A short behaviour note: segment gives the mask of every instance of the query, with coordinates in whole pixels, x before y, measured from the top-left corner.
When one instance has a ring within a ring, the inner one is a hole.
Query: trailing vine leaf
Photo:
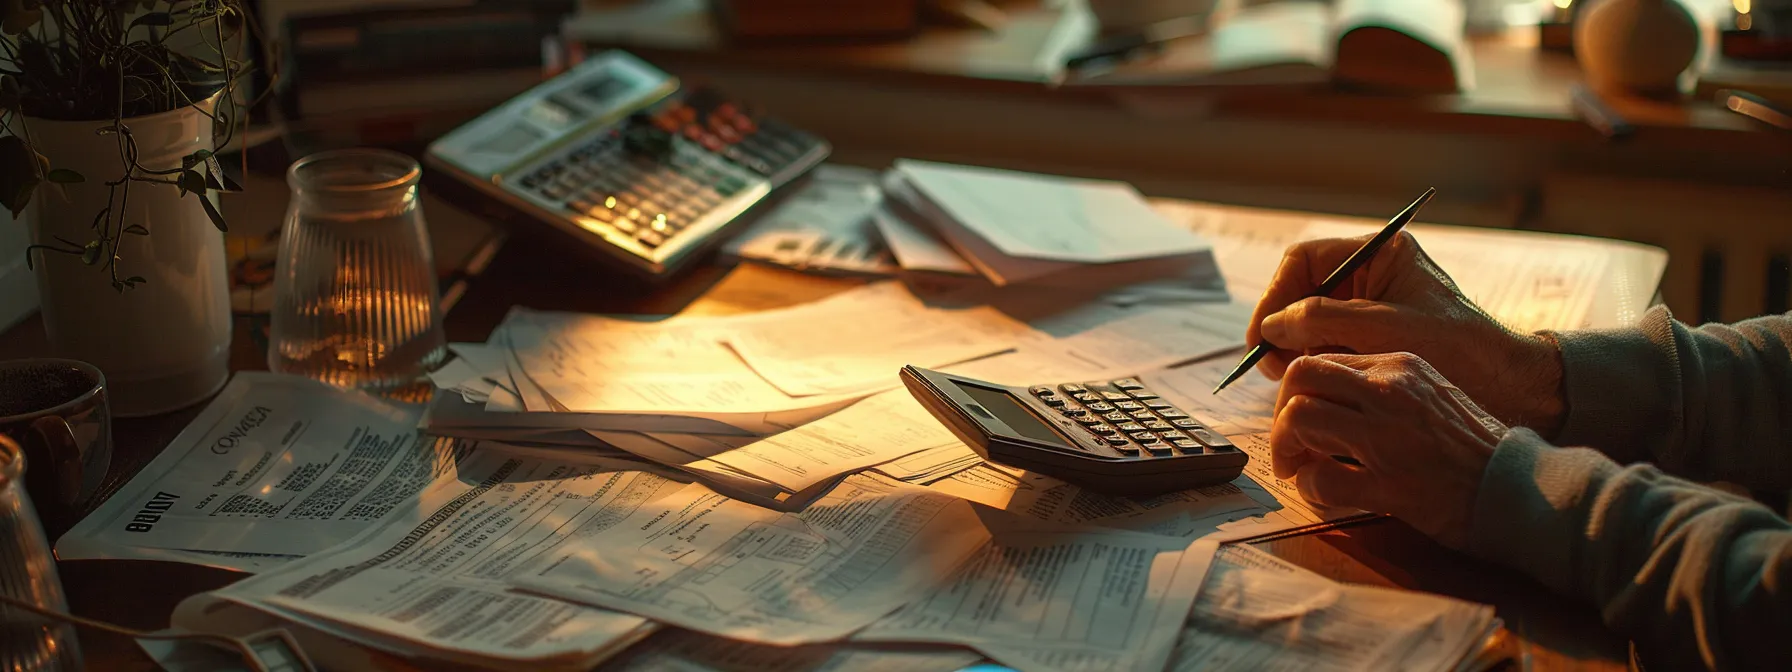
[[[147,282],[146,279],[141,276],[133,276],[122,281],[128,284],[134,286],[138,284],[142,284]]]
[[[202,191],[199,195],[199,200],[207,215],[211,220],[215,227],[221,232],[228,233],[228,227],[223,217],[216,207]]]
[[[19,216],[28,204],[32,194],[42,179],[36,155],[20,137],[8,135],[0,138],[0,198],[15,218]]]
[[[191,169],[212,155],[212,150],[201,149],[182,157],[182,169]]]
[[[99,262],[104,249],[103,242],[99,240],[95,240],[87,243],[82,251],[81,258],[83,262],[88,265],[93,265]]]
[[[182,172],[178,180],[178,186],[180,194],[184,195],[190,192],[195,193],[203,194],[207,186],[204,176],[194,170],[189,169]]]
[[[208,167],[207,175],[209,188],[219,191],[234,193],[243,191],[243,187],[228,175],[223,169],[216,156],[208,156],[205,160]]]
[[[46,174],[46,179],[51,182],[63,184],[72,184],[85,182],[85,177],[81,174],[73,170],[64,168],[51,170]]]
[[[140,224],[133,224],[124,228],[122,232],[136,235],[149,235],[149,232],[147,228]]]

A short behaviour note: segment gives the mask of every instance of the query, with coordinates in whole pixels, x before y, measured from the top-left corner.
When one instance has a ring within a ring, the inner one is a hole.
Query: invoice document
[[[643,618],[509,591],[509,578],[565,537],[573,520],[621,520],[679,490],[684,484],[638,469],[641,463],[552,452],[481,447],[462,462],[456,476],[436,483],[421,501],[387,515],[380,525],[341,545],[215,591],[222,597],[364,645],[403,654],[424,648],[437,658],[490,666],[498,660],[565,667],[590,666],[652,631],[652,624]]]
[[[621,519],[593,518],[570,521],[569,533],[510,583],[524,590],[637,615],[708,634],[764,643],[791,645],[837,640],[865,626],[938,584],[989,536],[968,503],[891,480],[863,474],[852,476],[798,513],[782,513],[726,498],[701,485],[693,485]]]
[[[1156,672],[1164,667],[1200,586],[1207,558],[1186,552],[1190,544],[1182,539],[1117,530],[1075,529],[1047,526],[994,512],[987,518],[994,536],[947,581],[854,636],[855,640],[952,642],[970,646],[999,662],[1023,670],[1086,671],[1131,670]]]
[[[180,435],[122,489],[57,541],[56,552],[60,559],[148,559],[195,563],[246,572],[262,571],[296,557],[323,551],[356,535],[392,509],[413,502],[428,485],[452,470],[454,458],[469,446],[422,435],[415,429],[420,411],[298,376],[244,371],[237,374]]]
[[[1246,544],[1220,546],[1179,640],[1169,669],[1178,672],[1217,672],[1267,670],[1308,670],[1318,672],[1346,672],[1380,670],[1449,670],[1474,654],[1498,625],[1492,607],[1424,593],[1334,582]]]

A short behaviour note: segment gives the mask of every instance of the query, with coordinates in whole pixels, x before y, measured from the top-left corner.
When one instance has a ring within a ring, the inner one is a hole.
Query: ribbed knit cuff
[[[1617,466],[1599,453],[1590,450],[1554,448],[1529,429],[1517,428],[1509,431],[1499,444],[1484,475],[1476,499],[1468,549],[1477,556],[1516,569],[1565,594],[1581,595],[1575,575],[1586,542],[1591,488]]]
[[[1560,332],[1554,334],[1561,349],[1567,414],[1555,444],[1596,448],[1625,462],[1648,458],[1639,451],[1647,433],[1663,425],[1663,414],[1671,408],[1680,385],[1675,365],[1670,319],[1665,310],[1657,309],[1647,314],[1637,327],[1628,329]]]

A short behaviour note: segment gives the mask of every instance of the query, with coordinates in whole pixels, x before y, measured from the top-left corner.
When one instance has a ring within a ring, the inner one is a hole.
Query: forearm
[[[1784,640],[1792,628],[1792,524],[1754,502],[1670,477],[1647,465],[1622,467],[1591,449],[1555,449],[1529,430],[1512,430],[1494,454],[1477,495],[1469,548],[1478,555],[1517,568],[1559,591],[1592,602],[1612,628],[1634,640],[1667,669],[1792,669],[1792,650]]]
[[[1731,325],[1709,325],[1694,329],[1673,320],[1664,308],[1656,308],[1632,329],[1559,333],[1567,414],[1556,443],[1595,447],[1621,462],[1651,461],[1670,473],[1697,480],[1724,480],[1766,490],[1792,490],[1792,319],[1792,315],[1766,317]]]

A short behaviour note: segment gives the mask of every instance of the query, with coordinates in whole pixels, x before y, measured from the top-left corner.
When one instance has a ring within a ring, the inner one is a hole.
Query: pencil
[[[1436,193],[1435,188],[1428,188],[1421,196],[1398,214],[1377,234],[1354,252],[1336,269],[1329,275],[1309,297],[1329,296],[1355,271],[1366,263],[1410,222],[1416,214]],[[1275,350],[1276,346],[1263,339],[1249,351],[1233,371],[1214,389],[1213,394],[1217,394],[1252,368],[1269,352]]]

